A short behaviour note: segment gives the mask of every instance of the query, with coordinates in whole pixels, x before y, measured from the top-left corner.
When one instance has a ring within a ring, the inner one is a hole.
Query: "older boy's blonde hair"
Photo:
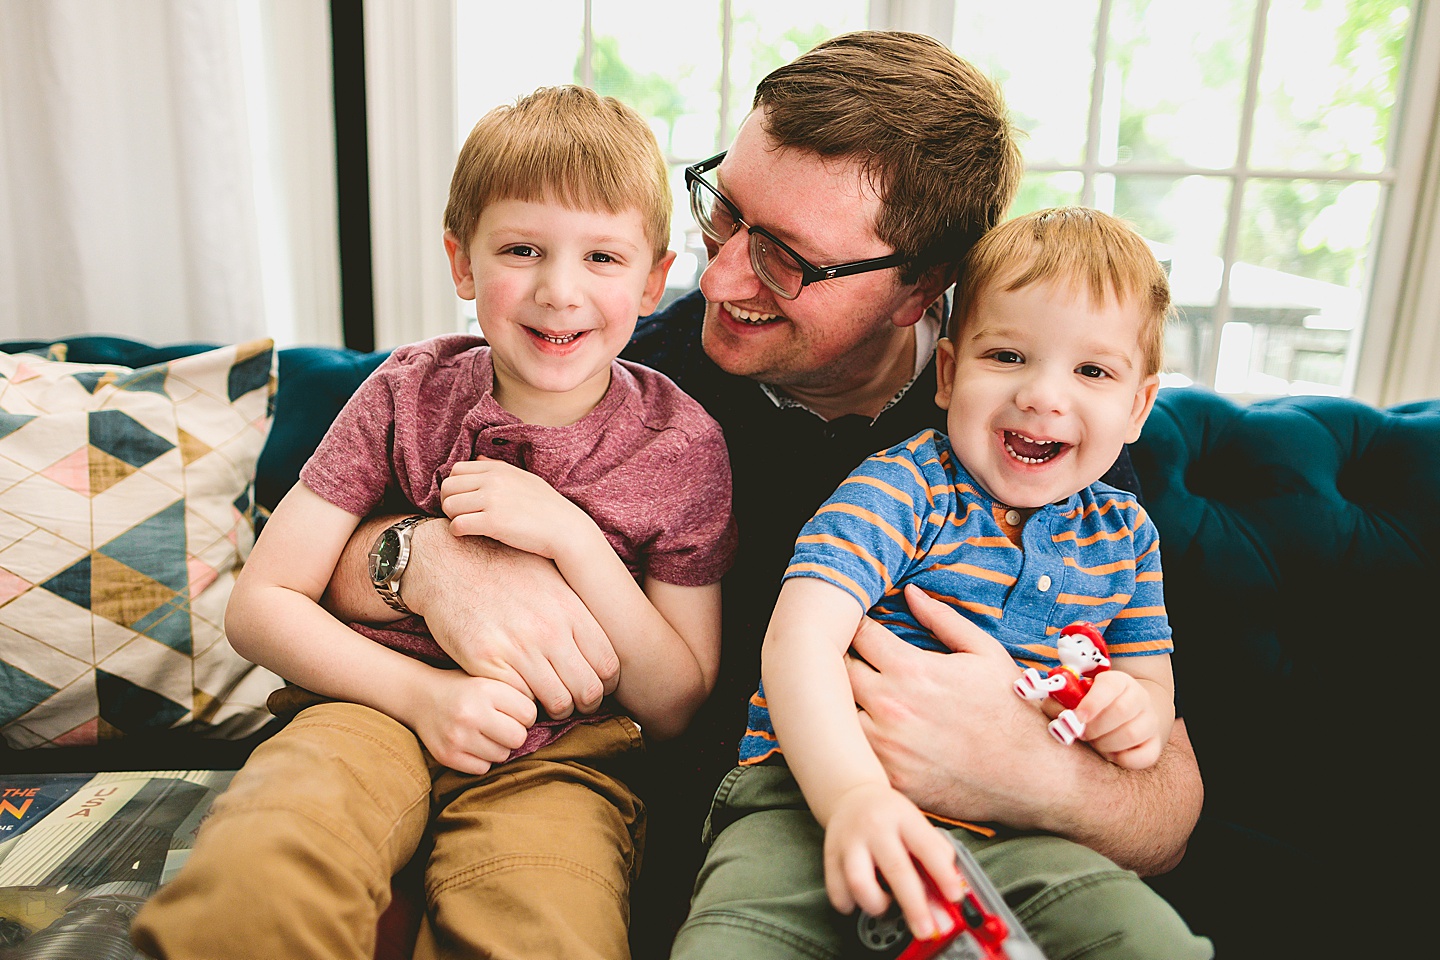
[[[1055,280],[1070,282],[1087,291],[1098,304],[1111,295],[1121,304],[1137,303],[1143,313],[1140,340],[1145,377],[1159,373],[1163,366],[1164,324],[1172,309],[1167,275],[1144,239],[1127,222],[1092,208],[1066,207],[1041,210],[1009,220],[986,233],[971,250],[957,287],[949,334],[953,342],[975,309],[977,299],[984,291],[1009,278],[1003,289],[1012,292],[1034,283]]]
[[[510,199],[535,202],[554,201],[575,209],[595,209],[617,214],[635,208],[640,212],[656,263],[668,248],[672,201],[667,167],[652,130],[639,114],[616,99],[573,84],[544,88],[487,113],[472,129],[458,156],[443,225],[465,246],[472,240],[481,213],[489,203]]]

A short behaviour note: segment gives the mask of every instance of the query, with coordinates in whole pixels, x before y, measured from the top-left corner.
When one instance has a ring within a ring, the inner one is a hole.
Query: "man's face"
[[[750,263],[747,230],[741,229],[721,246],[706,238],[710,261],[699,283],[707,302],[703,334],[704,351],[724,370],[779,386],[835,393],[862,386],[875,376],[878,364],[939,291],[928,294],[913,284],[900,285],[896,268],[808,284],[793,301],[780,298],[758,278]],[[881,200],[857,163],[792,149],[778,149],[763,128],[761,113],[749,115],[716,173],[719,190],[737,207],[745,221],[767,229],[812,263],[831,264],[887,255],[895,252],[874,233]]]

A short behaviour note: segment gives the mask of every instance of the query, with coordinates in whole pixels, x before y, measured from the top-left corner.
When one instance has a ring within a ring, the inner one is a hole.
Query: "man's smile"
[[[772,322],[778,319],[779,315],[770,313],[746,310],[735,306],[729,302],[723,302],[722,306],[732,318],[740,322],[753,325],[760,325]]]

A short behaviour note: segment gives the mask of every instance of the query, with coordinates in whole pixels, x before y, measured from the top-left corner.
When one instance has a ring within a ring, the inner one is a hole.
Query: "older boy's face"
[[[947,431],[959,460],[993,498],[1011,507],[1032,508],[1061,500],[1099,479],[1114,462],[1125,443],[1135,440],[1155,399],[1159,377],[1144,374],[1139,338],[1143,316],[1135,304],[1120,305],[1112,299],[1098,305],[1069,285],[1048,281],[1007,292],[999,282],[980,294],[955,343],[942,339],[939,351],[937,403],[948,410]]]
[[[599,402],[608,387],[610,364],[630,339],[638,317],[654,310],[664,290],[664,281],[674,254],[667,252],[657,264],[638,209],[618,213],[570,209],[557,203],[507,199],[490,204],[481,214],[472,241],[464,248],[448,231],[445,240],[458,296],[474,300],[481,329],[492,348],[496,398],[507,410],[530,422],[567,423],[577,419]]]
[[[757,277],[750,263],[747,232],[742,229],[722,246],[706,239],[710,260],[699,284],[707,302],[703,336],[704,351],[724,370],[775,385],[815,390],[844,390],[868,382],[885,351],[940,291],[920,292],[915,285],[900,285],[896,270],[883,270],[810,284],[793,300],[780,299]],[[717,173],[717,185],[746,221],[771,231],[813,264],[832,264],[892,254],[894,250],[878,238],[874,228],[881,201],[854,161],[826,160],[814,154],[791,149],[777,150],[762,125],[762,115],[753,112],[743,123]]]

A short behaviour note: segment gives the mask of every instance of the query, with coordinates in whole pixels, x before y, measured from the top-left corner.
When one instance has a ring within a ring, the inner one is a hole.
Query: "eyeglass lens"
[[[787,299],[794,299],[803,287],[803,270],[790,254],[764,235],[751,230],[749,237],[749,252],[753,269],[763,282],[776,293]],[[710,185],[697,178],[691,181],[690,194],[692,215],[706,236],[718,244],[724,244],[736,233],[742,224],[731,208]]]

